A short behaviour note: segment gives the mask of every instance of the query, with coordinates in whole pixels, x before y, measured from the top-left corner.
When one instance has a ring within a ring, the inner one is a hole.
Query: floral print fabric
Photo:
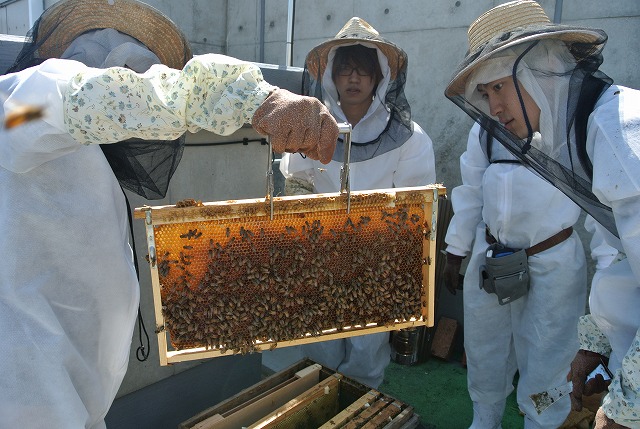
[[[245,124],[250,124],[255,111],[276,87],[264,81],[261,71],[256,65],[218,54],[208,54],[195,57],[186,64],[183,70],[175,70],[162,65],[154,65],[143,76],[125,68],[93,69],[78,73],[73,79],[64,95],[64,109],[65,123],[70,134],[79,142],[85,144],[112,143],[134,137],[165,140],[175,139],[187,131],[196,132],[203,129],[222,135],[229,135]]]
[[[637,331],[636,336],[622,362],[622,367],[616,371],[609,387],[609,392],[604,398],[602,406],[606,415],[617,423],[635,429],[640,428],[640,398],[636,392],[640,392],[640,331]],[[580,348],[599,353],[607,357],[611,351],[611,348],[607,340],[589,314],[582,317],[578,325]]]

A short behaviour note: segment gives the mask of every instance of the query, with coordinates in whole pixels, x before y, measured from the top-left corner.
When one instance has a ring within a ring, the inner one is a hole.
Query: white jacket
[[[617,249],[620,253],[611,266],[596,273],[590,297],[591,315],[596,324],[584,322],[581,326],[581,348],[607,354],[603,347],[594,347],[595,339],[602,337],[600,332],[588,332],[597,327],[605,333],[613,349],[610,364],[615,371],[613,381],[603,402],[605,413],[617,423],[630,427],[640,427],[640,303],[640,91],[615,85],[612,85],[599,99],[589,119],[587,131],[587,152],[593,164],[593,177],[592,190],[602,203],[612,208],[620,240],[600,227],[608,245]],[[626,256],[627,261],[615,262]],[[630,307],[626,312],[623,307]]]
[[[466,152],[460,157],[460,166],[463,184],[453,189],[451,195],[454,212],[446,235],[447,251],[460,256],[468,256],[475,236],[476,228],[481,221],[488,226],[493,236],[501,243],[513,248],[527,248],[540,242],[566,228],[575,224],[580,214],[580,208],[569,200],[566,196],[545,180],[530,171],[519,163],[490,163],[479,142],[480,125],[476,124],[470,130]],[[498,142],[494,140],[491,151],[493,160],[512,160],[516,159]]]
[[[18,73],[0,76],[0,93],[8,96],[0,110],[1,119],[21,104],[46,107],[44,118],[9,129],[0,129],[0,241],[0,329],[7,343],[0,368],[0,426],[6,427],[95,428],[104,426],[103,420],[125,375],[139,299],[139,291],[130,247],[127,209],[123,193],[98,144],[121,141],[133,137],[175,138],[189,129],[207,128],[216,133],[230,132],[247,122],[273,87],[265,82],[257,66],[222,56],[209,55],[193,58],[189,73],[157,65],[141,77],[124,68],[92,69],[77,61],[53,59]],[[185,74],[198,72],[210,78],[211,102],[220,102],[219,116],[204,113],[204,103],[170,108],[165,105],[171,99],[166,92],[180,87],[179,103],[187,104],[189,93],[199,93],[198,78]],[[133,95],[124,91],[122,81],[133,87],[136,79],[135,92],[145,103],[131,102]],[[228,77],[225,81],[209,72],[213,70]],[[86,144],[81,144],[70,135],[69,128]],[[236,103],[223,100],[237,95]]]

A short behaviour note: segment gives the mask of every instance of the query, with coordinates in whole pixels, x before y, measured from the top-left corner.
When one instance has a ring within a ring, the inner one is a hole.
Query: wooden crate
[[[325,429],[336,428],[399,428],[406,429],[418,427],[419,418],[411,406],[334,372],[308,359],[304,359],[288,368],[269,377],[229,399],[211,407],[201,412],[179,425],[179,429],[206,429],[269,428],[273,429],[302,428],[320,428]]]
[[[161,364],[261,350],[418,326],[433,326],[436,225],[439,195],[445,195],[445,188],[438,184],[421,187],[342,193],[203,203],[175,206],[135,208],[134,217],[145,220]]]

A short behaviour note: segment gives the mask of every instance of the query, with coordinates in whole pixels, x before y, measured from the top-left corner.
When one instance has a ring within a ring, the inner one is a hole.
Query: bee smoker
[[[421,340],[424,330],[420,327],[412,327],[399,330],[393,332],[392,338],[391,355],[391,359],[398,364],[407,365],[412,365],[418,363],[420,355],[420,350]]]

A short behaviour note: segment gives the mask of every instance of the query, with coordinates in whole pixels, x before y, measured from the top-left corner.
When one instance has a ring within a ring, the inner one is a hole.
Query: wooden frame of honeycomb
[[[145,221],[161,365],[234,353],[244,353],[424,325],[433,327],[436,227],[438,196],[447,193],[441,184],[421,187],[325,194],[205,203],[183,206],[136,207],[134,217]]]

